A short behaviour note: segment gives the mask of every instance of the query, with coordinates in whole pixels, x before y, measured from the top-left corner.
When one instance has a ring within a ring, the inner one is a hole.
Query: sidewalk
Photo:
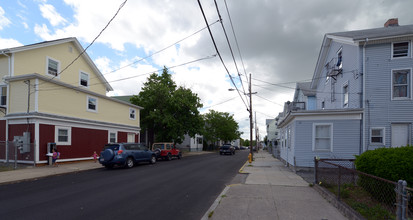
[[[258,219],[263,220],[268,219],[275,220],[296,219],[317,220],[332,219],[337,220],[346,219],[334,206],[329,203],[304,180],[284,166],[284,164],[265,151],[262,151],[254,154],[254,161],[250,164],[248,163],[239,171],[243,173],[249,173],[244,184],[236,184],[227,186],[201,220],[230,220],[234,219],[243,220],[247,220]]]
[[[60,163],[58,167],[55,167],[47,165],[38,166],[38,167],[29,166],[25,168],[15,170],[7,171],[0,172],[0,185],[5,184],[12,183],[29,180],[33,180],[44,177],[69,173],[79,172],[94,169],[104,168],[99,162],[94,163],[91,159],[87,161]],[[183,156],[185,157],[190,156],[203,154],[211,152],[205,152],[184,152]]]

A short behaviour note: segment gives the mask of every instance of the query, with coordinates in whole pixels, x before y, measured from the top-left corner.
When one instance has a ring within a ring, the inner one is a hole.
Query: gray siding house
[[[397,147],[411,144],[413,116],[412,81],[413,58],[412,53],[413,25],[398,26],[398,19],[391,19],[381,28],[325,34],[312,80],[308,89],[302,86],[298,86],[292,103],[309,101],[309,97],[315,97],[315,109],[285,107],[284,118],[276,125],[280,128],[281,138],[281,157],[287,164],[299,167],[313,167],[313,157],[328,158],[353,158],[365,151],[383,147]],[[306,95],[302,92],[308,90]]]

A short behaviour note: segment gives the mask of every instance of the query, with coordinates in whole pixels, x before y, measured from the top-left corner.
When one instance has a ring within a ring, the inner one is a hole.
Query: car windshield
[[[228,149],[232,146],[228,145],[224,145],[220,148],[224,149]]]
[[[153,149],[157,149],[157,148],[161,149],[165,149],[165,144],[154,144],[153,147]]]
[[[103,150],[110,149],[114,151],[120,150],[119,149],[120,145],[116,144],[108,144],[106,145],[105,145]]]

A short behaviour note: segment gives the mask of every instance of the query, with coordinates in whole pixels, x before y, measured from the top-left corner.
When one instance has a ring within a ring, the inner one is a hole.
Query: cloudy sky
[[[150,74],[160,69],[164,66],[169,67],[175,81],[179,85],[190,89],[200,97],[204,107],[200,112],[205,113],[210,109],[231,113],[238,122],[244,138],[249,138],[249,118],[243,88],[248,92],[247,76],[252,73],[252,91],[257,93],[253,98],[253,107],[262,139],[266,134],[265,119],[275,118],[282,109],[284,102],[292,99],[296,82],[308,82],[312,76],[324,34],[326,33],[382,27],[388,18],[399,18],[399,25],[413,24],[413,1],[409,0],[278,0],[217,0],[218,9],[222,19],[222,26],[213,0],[200,0],[223,62],[219,58],[213,44],[197,0],[129,0],[120,10],[118,14],[87,52],[115,90],[107,95],[129,95],[138,94],[142,85]],[[24,45],[67,37],[76,37],[85,48],[89,45],[114,15],[125,0],[2,0],[0,4],[0,49]],[[227,89],[234,88],[227,71],[231,76],[241,95]],[[227,34],[234,57],[226,40],[224,29]]]

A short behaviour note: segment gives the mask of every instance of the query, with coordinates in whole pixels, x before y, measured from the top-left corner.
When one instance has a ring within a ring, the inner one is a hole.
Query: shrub
[[[407,147],[393,148],[380,148],[375,150],[367,151],[359,156],[357,156],[355,161],[356,169],[362,172],[366,173],[386,179],[397,182],[399,180],[406,180],[409,186],[413,186],[413,146],[405,146]]]

